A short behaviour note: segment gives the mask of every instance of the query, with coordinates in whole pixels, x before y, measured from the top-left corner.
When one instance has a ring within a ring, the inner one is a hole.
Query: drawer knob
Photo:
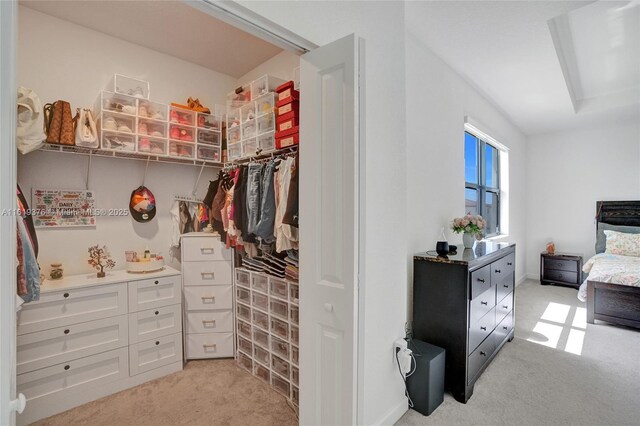
[[[503,326],[503,327],[504,330],[508,330],[508,327],[507,326]]]
[[[155,285],[159,284],[159,282],[160,281],[156,280],[154,282]]]
[[[214,253],[214,248],[210,247],[203,247],[200,249],[202,253]]]
[[[64,370],[69,370],[70,369],[70,365],[65,365],[64,368]]]
[[[483,351],[482,352],[481,350],[480,355],[484,356],[488,355]]]
[[[208,276],[212,279],[215,279],[215,273],[213,272],[201,272],[201,275],[204,279],[204,277]]]
[[[215,352],[217,345],[215,344],[203,344],[203,349],[206,351],[210,348],[214,350]]]
[[[504,284],[503,287],[505,288],[509,288],[509,285],[508,284]]]
[[[507,262],[508,267],[509,266],[513,266],[513,263],[511,262]]]
[[[479,327],[481,328],[481,330],[485,331],[488,329],[484,326]]]
[[[159,315],[159,311],[155,311],[154,315],[155,313],[155,315]]]
[[[69,293],[64,293],[63,296],[64,298],[68,298],[69,297]]]
[[[161,342],[157,341],[156,340],[155,345],[159,345],[160,343]]]
[[[202,296],[201,299],[203,303],[206,303],[207,299],[208,301],[209,299],[210,303],[215,303],[215,297],[213,296]]]
[[[497,274],[501,273],[501,270],[496,269],[495,272],[495,273],[499,273]]]
[[[216,321],[214,320],[202,320],[203,326],[205,327],[208,325],[206,324],[211,324],[211,327],[215,327],[216,323]]]
[[[502,308],[507,309],[508,309],[508,305],[502,305]]]
[[[69,329],[65,329],[64,332],[65,336],[66,335],[70,333],[70,330]]]
[[[485,279],[479,278],[478,277],[477,281],[483,283],[485,283]]]
[[[481,301],[481,305],[486,305],[484,306],[488,305],[488,302],[484,301]]]

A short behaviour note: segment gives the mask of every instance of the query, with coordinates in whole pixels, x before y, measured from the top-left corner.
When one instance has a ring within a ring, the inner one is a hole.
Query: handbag
[[[74,119],[76,125],[75,134],[75,144],[78,146],[90,148],[98,148],[98,136],[96,124],[90,109],[78,108],[76,116]]]
[[[46,136],[43,130],[44,120],[43,108],[40,99],[36,93],[31,89],[23,87],[19,87],[17,92],[17,118],[16,141],[17,148],[23,155],[36,150],[42,146]]]
[[[75,145],[74,124],[71,112],[71,107],[69,103],[65,101],[58,100],[52,104],[46,104],[44,108],[45,116],[45,132],[47,136],[46,142],[52,144],[71,145]]]

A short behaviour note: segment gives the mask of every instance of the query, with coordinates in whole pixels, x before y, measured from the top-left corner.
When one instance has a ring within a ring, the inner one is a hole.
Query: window
[[[465,213],[479,214],[486,220],[487,224],[485,231],[486,236],[494,236],[500,233],[500,152],[496,147],[471,133],[465,131]]]

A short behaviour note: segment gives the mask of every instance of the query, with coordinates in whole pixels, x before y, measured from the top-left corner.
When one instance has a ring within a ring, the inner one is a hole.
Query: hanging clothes
[[[269,161],[264,169],[261,182],[262,190],[262,194],[260,204],[260,219],[256,226],[255,234],[263,243],[270,244],[275,241],[275,236],[274,227],[276,212],[275,187],[274,175],[276,171],[276,167],[280,163],[280,159],[273,159]]]
[[[17,231],[21,242],[20,246],[22,254],[21,263],[19,267],[24,275],[24,282],[19,283],[19,293],[24,291],[24,287],[26,284],[26,294],[19,294],[25,302],[35,301],[39,300],[41,282],[40,271],[31,242],[25,221],[22,216],[17,216]],[[20,259],[20,253],[18,253],[18,259]]]
[[[298,201],[298,184],[299,180],[298,176],[299,162],[299,155],[296,153],[291,179],[287,200],[285,212],[283,219],[283,223],[298,228],[298,208],[299,210]]]
[[[288,195],[290,187],[291,177],[295,159],[291,157],[288,157],[277,166],[278,171],[275,175],[276,212],[275,223],[276,251],[281,252],[287,250],[298,248],[298,229],[283,223],[283,219],[287,204]]]
[[[25,197],[19,185],[17,185],[17,204],[18,208],[22,213],[23,218],[25,222],[36,258],[37,258],[39,250],[39,245],[34,225],[33,218],[30,214],[25,213],[30,211],[29,206]]]

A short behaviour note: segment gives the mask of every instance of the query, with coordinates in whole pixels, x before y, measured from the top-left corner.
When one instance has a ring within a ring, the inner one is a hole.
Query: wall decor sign
[[[94,192],[90,190],[69,190],[47,189],[39,189],[33,188],[32,195],[31,213],[33,217],[35,228],[42,228],[81,227],[92,227],[96,225],[96,213]]]

